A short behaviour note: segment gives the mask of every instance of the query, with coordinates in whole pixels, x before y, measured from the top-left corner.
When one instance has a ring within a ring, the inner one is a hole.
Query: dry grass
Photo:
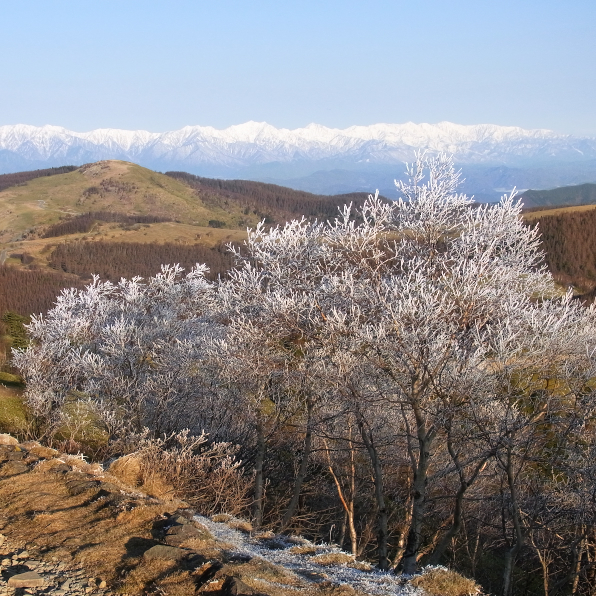
[[[253,579],[257,578],[262,581],[291,586],[295,586],[299,584],[299,580],[294,573],[290,572],[279,566],[273,564],[261,558],[254,558],[248,562],[234,566],[234,575],[238,576],[248,584]]]
[[[592,210],[596,208],[594,205],[579,205],[575,206],[554,208],[546,208],[543,210],[528,212],[522,214],[524,221],[531,222],[543,216],[555,215],[559,215],[563,213],[582,212]]]
[[[142,484],[143,478],[141,463],[138,457],[132,454],[117,458],[109,467],[109,473],[116,477],[124,483],[132,487],[137,487]]]
[[[220,207],[205,204],[193,190],[180,181],[131,163],[114,160],[100,162],[89,168],[50,177],[37,178],[22,186],[11,187],[0,193],[0,211],[6,215],[0,222],[0,240],[7,241],[17,233],[35,226],[55,223],[64,215],[106,210],[116,212],[162,215],[189,224],[206,226],[209,219],[217,219],[225,222],[229,227],[238,229],[239,218],[249,219],[253,225],[259,220],[255,214],[244,215],[239,206],[229,205],[227,211]],[[111,181],[130,188],[123,193],[112,189],[85,198],[85,190],[92,186],[100,186],[102,181]]]
[[[412,586],[424,589],[430,596],[469,596],[481,593],[481,587],[475,582],[451,570],[440,568],[435,568],[415,577],[409,582]]]
[[[371,565],[365,562],[356,561],[354,557],[346,553],[341,552],[339,553],[325,553],[318,555],[312,557],[312,561],[318,564],[325,566],[345,565],[363,571],[369,571],[372,569]]]
[[[141,559],[136,567],[131,570],[120,587],[119,592],[127,594],[137,594],[154,592],[176,596],[186,596],[195,592],[195,583],[189,571],[180,569],[176,563],[171,561],[155,560],[148,562]]]
[[[234,518],[227,522],[228,527],[232,529],[238,530],[247,533],[253,532],[253,527],[251,523],[245,520],[238,519]]]
[[[316,555],[320,549],[314,546],[304,545],[306,546],[295,546],[289,549],[289,553],[300,555]]]
[[[141,490],[159,498],[176,498],[183,499],[200,513],[204,515],[210,515],[224,511],[234,516],[246,512],[250,499],[250,483],[241,473],[234,459],[235,448],[225,443],[215,443],[209,444],[205,436],[196,437],[189,435],[188,431],[182,431],[162,439],[149,440],[143,441],[135,456],[139,460],[142,479]]]

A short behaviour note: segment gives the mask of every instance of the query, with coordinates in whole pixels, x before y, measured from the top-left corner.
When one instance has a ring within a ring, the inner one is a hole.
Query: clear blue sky
[[[464,124],[483,123],[551,128],[560,132],[596,135],[596,0],[302,0],[71,0],[0,0],[0,124],[54,124],[81,131],[104,127],[166,131],[193,124],[223,127],[253,119],[292,128],[315,122],[335,127],[382,122],[435,122],[446,120]]]

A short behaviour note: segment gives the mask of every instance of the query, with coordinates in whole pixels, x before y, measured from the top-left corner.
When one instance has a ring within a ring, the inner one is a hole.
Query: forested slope
[[[538,225],[541,235],[544,250],[546,254],[546,263],[556,280],[563,285],[574,285],[579,295],[591,291],[596,285],[596,207],[591,208],[546,210],[542,212],[526,214],[526,218],[531,226]]]

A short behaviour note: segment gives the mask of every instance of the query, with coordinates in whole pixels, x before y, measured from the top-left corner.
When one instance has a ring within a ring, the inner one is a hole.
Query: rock
[[[29,571],[27,572],[18,574],[11,577],[8,581],[8,585],[15,588],[25,588],[44,587],[44,579],[37,573],[33,571]]]
[[[0,535],[0,546],[2,546],[4,544],[5,540],[5,536],[1,534]]]
[[[236,577],[228,576],[223,583],[221,591],[223,596],[250,596],[255,593],[253,589]]]
[[[171,517],[181,516],[187,520],[192,521],[194,516],[197,512],[195,510],[188,508],[184,508],[186,509],[178,509],[173,513]]]
[[[0,445],[18,445],[19,443],[17,439],[8,434],[3,433],[5,434],[0,434]]]
[[[192,523],[191,522],[191,518],[189,518],[180,514],[175,514],[168,519],[169,523],[183,525]]]
[[[202,558],[203,563],[197,566],[192,573],[196,579],[199,584],[204,584],[213,578],[218,571],[223,568],[223,564],[219,561],[207,561],[200,555],[197,556]]]
[[[242,553],[232,553],[227,556],[227,562],[232,563],[246,563],[252,560],[252,556]]]
[[[94,480],[88,480],[81,478],[76,478],[66,482],[66,486],[68,491],[71,496],[76,496],[90,490],[94,489],[98,487],[100,483]]]
[[[207,539],[211,538],[210,534],[206,531],[202,531],[188,522],[182,525],[175,525],[169,528],[166,533],[165,540],[166,544],[173,546],[178,546],[190,539]]]
[[[107,586],[107,582],[104,580],[102,580],[99,584],[98,588],[99,587],[101,589],[105,589]]]
[[[147,560],[153,560],[157,559],[178,561],[184,558],[188,553],[188,551],[170,546],[162,545],[156,545],[145,552],[143,557]]]

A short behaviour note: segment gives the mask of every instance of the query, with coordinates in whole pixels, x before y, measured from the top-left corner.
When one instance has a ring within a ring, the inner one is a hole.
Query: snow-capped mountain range
[[[535,160],[596,158],[596,139],[574,137],[543,129],[532,130],[494,125],[460,125],[447,122],[436,124],[381,124],[335,129],[316,124],[292,130],[276,128],[268,124],[253,121],[219,130],[212,127],[188,126],[176,131],[157,133],[111,129],[98,129],[83,134],[55,126],[8,125],[0,127],[0,151],[13,153],[29,161],[41,162],[90,161],[112,158],[146,161],[158,161],[174,165],[198,166],[210,164],[235,168],[257,164],[303,160],[313,161],[335,159],[365,160],[380,163],[400,162],[411,158],[415,149],[452,152],[460,163],[510,164],[521,161]]]
[[[158,170],[181,170],[204,175],[261,179],[289,179],[311,176],[320,171],[339,170],[355,171],[378,166],[390,166],[412,160],[415,151],[421,149],[453,153],[457,163],[491,167],[503,166],[516,168],[561,163],[596,161],[596,138],[570,136],[543,129],[532,130],[494,125],[461,125],[445,122],[434,124],[378,124],[337,129],[315,124],[293,130],[276,128],[266,123],[252,121],[220,130],[211,127],[188,126],[179,130],[161,133],[112,129],[100,129],[81,133],[50,125],[38,127],[23,124],[0,126],[0,173],[68,164],[76,165],[106,159],[123,159]]]

